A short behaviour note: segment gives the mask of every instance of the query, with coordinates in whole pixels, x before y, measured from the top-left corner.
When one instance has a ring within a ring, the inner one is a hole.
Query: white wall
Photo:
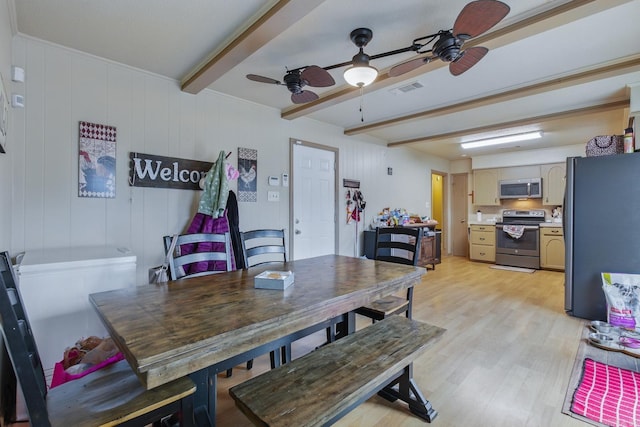
[[[565,162],[567,157],[581,156],[585,156],[585,143],[554,148],[530,150],[515,152],[498,154],[487,156],[476,156],[472,158],[473,169],[479,169],[501,167],[532,165],[552,163],[560,163]]]
[[[10,155],[6,154],[0,154],[0,251],[8,250],[10,248],[11,232],[11,181],[12,165]],[[2,78],[7,96],[11,96],[11,81],[10,77],[11,63],[11,35],[10,14],[7,2],[2,1],[0,4],[0,74]],[[12,128],[11,117],[13,112],[10,107],[9,113],[8,138],[5,148],[10,152],[13,149],[11,139]]]
[[[147,268],[162,262],[162,235],[183,231],[193,216],[200,193],[193,191],[130,187],[127,180],[129,151],[209,161],[214,161],[221,150],[234,153],[229,160],[236,165],[238,147],[258,149],[258,203],[239,203],[240,230],[264,227],[288,228],[289,196],[282,186],[280,203],[267,202],[267,176],[289,172],[289,137],[339,148],[340,184],[343,178],[359,179],[367,202],[366,222],[384,206],[401,207],[422,215],[429,215],[425,204],[430,198],[430,170],[449,171],[449,161],[430,158],[407,148],[389,149],[378,141],[362,137],[346,137],[341,129],[308,119],[282,120],[279,111],[210,91],[192,95],[180,92],[178,82],[38,40],[17,36],[13,40],[13,64],[24,67],[27,76],[24,88],[26,108],[14,111],[15,142],[8,159],[14,166],[11,210],[2,208],[12,215],[9,251],[13,254],[32,249],[106,244],[131,248],[138,258],[138,281],[145,281]],[[91,199],[77,197],[78,164],[78,121],[87,121],[115,126],[117,130],[117,187],[115,199]],[[354,255],[354,225],[347,225],[339,206],[339,254]],[[393,176],[387,176],[387,167],[393,167]]]

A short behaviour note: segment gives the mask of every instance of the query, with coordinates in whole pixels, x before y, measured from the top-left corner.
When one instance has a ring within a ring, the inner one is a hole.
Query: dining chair
[[[183,426],[194,425],[193,393],[197,387],[187,376],[147,391],[127,362],[123,360],[82,377],[51,389],[47,388],[44,371],[16,283],[8,253],[3,251],[0,255],[0,323],[3,341],[13,368],[13,376],[3,375],[2,393],[16,390],[16,380],[20,386],[31,426],[89,426],[122,425],[138,426],[152,423],[159,426],[162,419],[178,413]],[[15,400],[12,400],[13,408],[5,408],[5,411],[15,411]]]
[[[214,274],[233,270],[231,241],[230,232],[224,233],[199,233],[168,236],[163,236],[165,253],[169,252],[172,247],[174,248],[168,257],[171,280]],[[249,360],[246,364],[248,370],[253,368],[253,360]],[[233,375],[231,367],[226,373],[227,378]]]
[[[260,229],[241,232],[242,251],[246,268],[271,263],[283,263],[287,261],[286,255],[285,234],[283,229]],[[291,360],[291,345],[281,346],[281,362],[285,363]],[[334,329],[335,325],[326,328],[327,343],[335,341],[336,337]],[[271,368],[274,369],[277,365],[274,352],[270,352]]]
[[[240,232],[240,237],[245,268],[248,268],[269,263],[283,263],[287,260],[286,255],[285,236],[284,229],[258,229],[242,232]],[[281,348],[281,360],[283,364],[291,359],[291,347],[288,345]],[[272,370],[277,367],[276,354],[272,350],[270,353],[270,361]]]
[[[375,250],[374,260],[417,266],[420,257],[420,253],[422,234],[422,229],[418,227],[378,227],[376,231]],[[409,287],[405,296],[391,295],[375,301],[368,305],[356,309],[355,313],[371,318],[373,323],[395,314],[405,313],[408,318],[412,318],[412,309],[413,287]]]
[[[280,262],[278,263],[286,262],[285,234],[283,229],[260,229],[256,230],[246,231],[240,233],[243,256],[246,266],[250,267],[267,263]]]
[[[175,280],[187,277],[195,277],[233,270],[231,242],[230,233],[221,234],[200,233],[171,236],[164,236],[165,253],[168,257],[171,280]],[[168,255],[174,237],[175,239],[174,250]]]

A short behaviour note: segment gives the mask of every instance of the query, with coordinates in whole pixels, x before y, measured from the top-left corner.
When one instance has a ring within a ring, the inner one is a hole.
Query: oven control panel
[[[503,218],[507,217],[512,218],[540,218],[545,219],[545,210],[504,210],[502,213]]]

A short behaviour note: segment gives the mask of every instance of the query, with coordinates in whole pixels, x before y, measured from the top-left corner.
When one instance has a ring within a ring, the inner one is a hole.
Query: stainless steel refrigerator
[[[606,300],[602,289],[601,272],[640,273],[640,153],[624,154],[584,158],[578,157],[567,158],[566,181],[563,222],[565,243],[565,309],[569,315],[592,320],[606,320]]]

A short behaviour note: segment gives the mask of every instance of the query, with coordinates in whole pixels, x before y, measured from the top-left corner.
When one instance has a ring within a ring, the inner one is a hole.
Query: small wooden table
[[[159,285],[146,285],[91,294],[89,299],[113,339],[145,386],[149,389],[189,374],[198,385],[194,406],[207,408],[210,419],[215,423],[216,375],[237,364],[274,350],[303,336],[306,330],[324,328],[339,319],[344,320],[349,332],[355,329],[353,310],[383,297],[419,284],[426,270],[422,268],[335,255],[318,257],[288,262],[277,270],[292,270],[295,274],[295,283],[284,291],[254,288],[254,276],[266,270],[274,269],[273,265],[174,281]],[[415,401],[412,394],[406,398]]]

